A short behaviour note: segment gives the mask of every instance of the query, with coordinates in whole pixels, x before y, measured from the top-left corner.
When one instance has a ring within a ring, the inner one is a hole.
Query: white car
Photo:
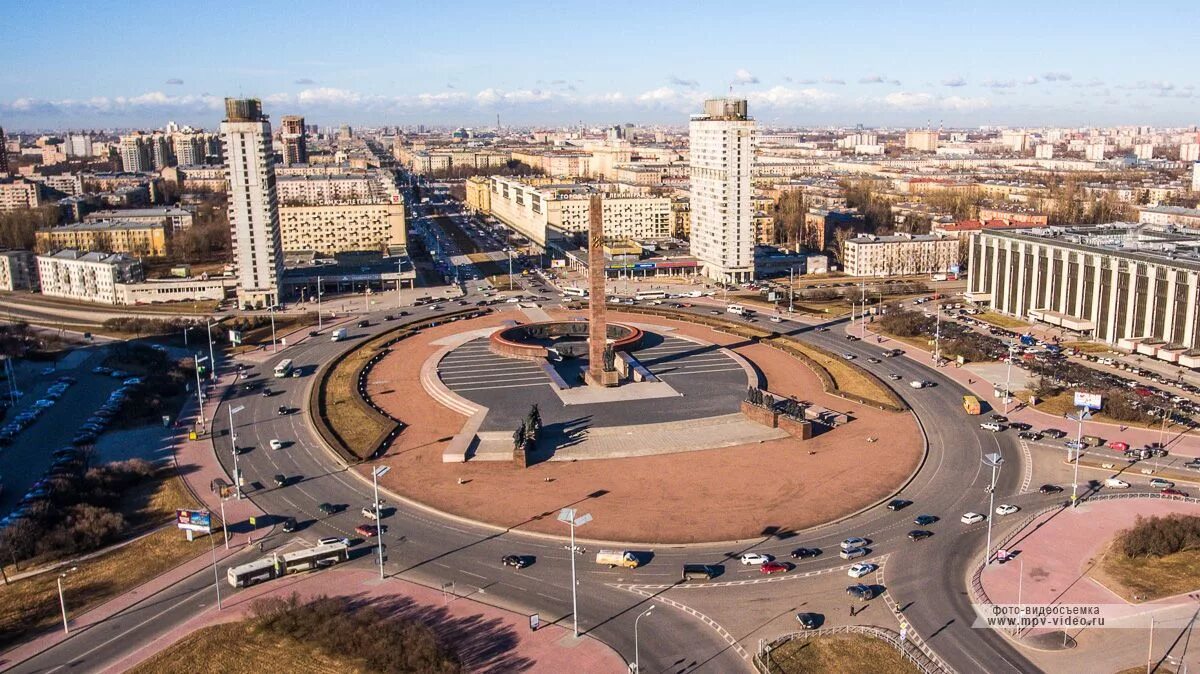
[[[923,389],[927,384],[923,381],[918,380],[910,381],[910,387],[917,389]]]
[[[741,555],[740,560],[743,565],[760,565],[767,562],[773,561],[774,558],[770,555],[751,552]]]
[[[870,357],[867,360],[868,363],[877,364],[881,362],[878,358]]]
[[[868,541],[860,537],[851,537],[841,542],[840,546],[842,550],[848,550],[854,548],[863,547],[867,545]]]
[[[1015,513],[1019,511],[1019,507],[1009,504],[1002,504],[996,507],[995,511],[997,515],[1009,515]]]
[[[894,374],[888,374],[888,378],[893,381],[897,381],[903,379],[900,375],[892,373]]]
[[[981,522],[985,519],[985,516],[981,514],[972,512],[964,513],[960,519],[963,524],[973,524]]]
[[[846,360],[853,360],[857,357],[853,354],[849,353],[845,353],[841,356]]]
[[[848,576],[857,579],[867,575],[875,571],[877,567],[875,564],[869,563],[859,563],[852,566],[848,569]]]
[[[283,442],[278,439],[273,439],[269,441],[269,445],[272,450],[279,450],[283,448]]]
[[[784,320],[780,317],[776,316],[772,316],[770,319],[770,322],[776,323],[780,323]]]

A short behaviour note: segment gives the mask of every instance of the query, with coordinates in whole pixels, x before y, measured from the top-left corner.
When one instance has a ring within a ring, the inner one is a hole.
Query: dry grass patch
[[[893,647],[884,641],[860,633],[791,640],[771,652],[771,671],[783,674],[859,674],[866,671],[875,674],[918,674],[920,670]]]
[[[1039,399],[1034,407],[1038,410],[1059,417],[1065,414],[1077,412],[1072,391],[1067,391],[1048,398]],[[1163,427],[1161,422],[1143,422],[1114,419],[1108,416],[1101,410],[1092,413],[1093,420],[1099,422],[1132,428],[1141,428],[1153,430],[1159,430]],[[1170,437],[1180,433],[1192,433],[1177,424],[1169,424],[1166,429],[1166,434]],[[1027,403],[1030,396],[1030,391],[1015,391],[1013,396]],[[1112,434],[1117,434],[1117,429],[1113,429]]]
[[[1104,343],[1090,342],[1073,341],[1069,342],[1064,342],[1060,345],[1064,348],[1073,348],[1076,352],[1096,354],[1101,353],[1109,353],[1113,351],[1110,346]]]
[[[182,671],[198,674],[261,674],[265,672],[285,672],[299,674],[323,674],[327,672],[340,672],[346,674],[366,673],[364,666],[339,658],[331,657],[312,644],[285,640],[256,627],[252,622],[246,621],[206,627],[188,636],[130,670],[131,674],[177,674]]]
[[[1110,547],[1103,556],[1097,575],[1100,582],[1129,601],[1147,601],[1192,592],[1200,587],[1200,550],[1189,550],[1160,557],[1147,557],[1131,558]]]
[[[365,458],[376,448],[372,445],[395,425],[393,421],[366,405],[359,396],[357,388],[359,372],[384,343],[399,335],[395,332],[388,332],[356,348],[337,363],[322,384],[323,390],[321,397],[325,417],[331,429],[351,452],[360,458]]]
[[[788,345],[807,356],[828,372],[837,391],[857,396],[883,405],[896,405],[896,401],[892,394],[879,382],[855,366],[842,359],[811,348],[799,342],[789,341]]]
[[[998,327],[1010,330],[1022,330],[1031,327],[1029,323],[1009,316],[993,312],[981,312],[973,317],[977,319]]]

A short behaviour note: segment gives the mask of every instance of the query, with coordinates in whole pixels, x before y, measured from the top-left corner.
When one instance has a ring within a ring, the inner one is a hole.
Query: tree
[[[833,253],[838,261],[844,265],[844,246],[845,242],[854,237],[854,230],[850,227],[842,226],[835,229],[833,238],[834,242],[834,248]]]
[[[807,207],[804,193],[798,190],[790,190],[782,193],[774,206],[776,242],[781,243],[793,244],[800,241],[804,231],[804,224]]]

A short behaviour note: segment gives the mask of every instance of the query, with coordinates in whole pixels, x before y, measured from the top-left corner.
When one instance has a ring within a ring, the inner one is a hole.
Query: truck
[[[338,328],[332,332],[331,337],[331,342],[337,342],[345,338],[347,334],[347,330],[344,328]]]
[[[631,569],[636,568],[640,565],[640,559],[633,553],[628,551],[600,550],[596,556],[596,563],[609,566],[610,569],[618,566]]]
[[[731,305],[727,307],[727,312],[733,314],[737,315],[744,316],[748,315],[748,310],[744,307],[740,305]]]
[[[965,395],[963,398],[963,407],[966,413],[970,415],[977,415],[981,414],[981,404],[978,398],[972,395]]]
[[[932,275],[932,280],[936,282],[947,281],[947,274],[943,273],[937,273]]]

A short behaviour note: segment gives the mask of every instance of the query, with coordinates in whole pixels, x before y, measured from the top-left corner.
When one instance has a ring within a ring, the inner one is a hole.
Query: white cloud
[[[1007,80],[1001,80],[987,79],[982,84],[984,87],[1000,89],[1001,88],[1011,88],[1016,86],[1016,81],[1011,79]]]
[[[686,79],[672,75],[667,78],[670,85],[691,88],[695,88],[699,86],[698,81],[693,79]]]
[[[737,70],[734,76],[734,84],[755,84],[759,83],[759,79],[746,69],[742,68]]]
[[[1073,78],[1069,73],[1061,72],[1048,72],[1043,74],[1043,78],[1048,81],[1069,81]]]
[[[964,78],[956,76],[942,81],[942,85],[948,87],[960,87],[964,86],[968,83]]]
[[[797,89],[781,86],[776,86],[766,91],[752,92],[746,96],[750,104],[780,109],[809,108],[828,103],[838,98],[835,94],[814,88]]]
[[[955,111],[970,111],[990,107],[990,99],[980,97],[972,98],[956,96],[940,97],[924,92],[897,92],[887,95],[882,99],[885,104],[894,108],[906,110],[937,109]]]
[[[846,84],[845,80],[827,76],[822,79],[822,83],[828,84],[839,85],[844,85]]]
[[[303,90],[297,94],[296,99],[298,104],[302,105],[335,107],[340,106],[354,106],[364,103],[364,98],[361,94],[349,90],[330,87],[320,87],[316,88]]]
[[[1038,77],[1033,75],[1030,75],[1024,79],[1022,83],[1026,85],[1037,85],[1040,81]]]

